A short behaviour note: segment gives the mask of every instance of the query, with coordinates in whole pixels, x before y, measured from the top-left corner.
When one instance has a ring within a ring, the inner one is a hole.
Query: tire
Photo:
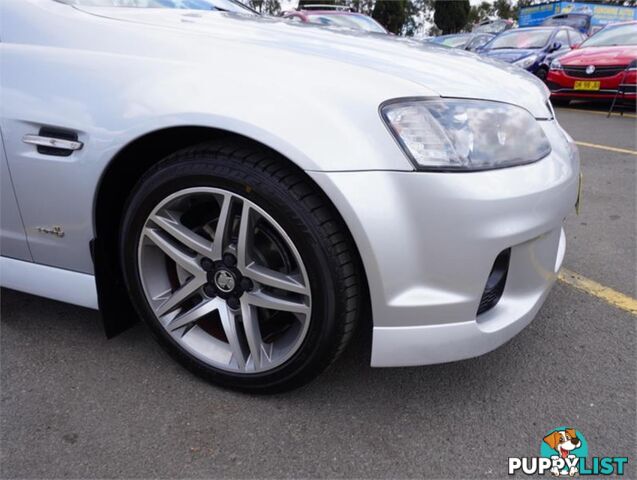
[[[296,167],[275,153],[247,142],[226,141],[206,144],[177,152],[155,166],[142,177],[129,197],[121,227],[120,246],[122,269],[133,304],[162,346],[181,364],[199,376],[224,387],[255,393],[273,393],[298,387],[312,380],[331,364],[344,349],[354,331],[361,303],[360,260],[345,225],[323,193]],[[176,292],[187,288],[196,292],[172,310],[167,310]],[[186,244],[170,225],[187,226]],[[216,253],[206,260],[200,254],[201,245]],[[186,323],[193,315],[214,308],[194,323]],[[214,221],[212,212],[216,208],[218,212]]]
[[[538,78],[544,82],[546,82],[546,79],[548,74],[548,70],[544,67],[540,67],[536,72],[535,74]]]

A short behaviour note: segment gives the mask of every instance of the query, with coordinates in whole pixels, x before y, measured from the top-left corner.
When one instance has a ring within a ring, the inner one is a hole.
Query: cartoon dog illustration
[[[561,431],[555,431],[547,435],[543,440],[553,449],[558,453],[561,458],[566,459],[573,459],[577,457],[569,452],[581,446],[581,442],[576,435],[575,429],[569,428]],[[579,473],[577,467],[566,468],[560,472],[558,468],[555,467],[551,469],[551,473],[556,476],[569,476],[573,477]]]

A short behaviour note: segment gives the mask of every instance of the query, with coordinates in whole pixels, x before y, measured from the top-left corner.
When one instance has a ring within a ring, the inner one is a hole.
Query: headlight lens
[[[450,99],[446,100],[421,100],[389,103],[382,106],[381,111],[385,121],[407,155],[418,169],[440,171],[470,171],[492,169],[524,164],[539,160],[550,153],[552,147],[537,121],[526,109],[503,103],[477,100]]]
[[[558,59],[556,59],[552,61],[550,65],[550,70],[562,70],[562,68],[561,64]]]
[[[528,56],[523,58],[517,61],[513,62],[513,64],[520,67],[525,69],[529,67],[535,63],[538,57],[537,55],[530,55]]]

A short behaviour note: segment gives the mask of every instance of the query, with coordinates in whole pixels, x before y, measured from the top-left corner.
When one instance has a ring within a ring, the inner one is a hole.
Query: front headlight
[[[562,68],[561,64],[558,59],[554,59],[551,63],[550,66],[550,70],[562,70]]]
[[[515,65],[521,68],[525,69],[531,66],[535,63],[539,56],[535,55],[530,55],[528,56],[523,58],[512,63]]]
[[[550,143],[535,118],[525,109],[508,104],[489,101],[456,99],[442,100],[444,99],[394,101],[381,106],[382,116],[403,150],[419,170],[448,171],[469,171],[493,169],[535,162],[549,154],[551,150]]]

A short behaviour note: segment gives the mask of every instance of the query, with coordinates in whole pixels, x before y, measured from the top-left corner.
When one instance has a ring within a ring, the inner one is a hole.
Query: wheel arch
[[[246,136],[222,129],[202,126],[177,126],[163,128],[146,133],[131,141],[114,155],[103,172],[97,187],[93,208],[94,238],[91,242],[91,252],[93,259],[98,295],[99,308],[102,314],[106,335],[110,338],[120,333],[137,321],[137,316],[128,296],[119,267],[118,242],[123,212],[129,194],[146,171],[168,156],[182,149],[202,143],[220,140],[237,141],[270,151],[296,168],[330,204],[344,225],[356,250],[355,254],[360,264],[361,280],[363,287],[363,315],[371,315],[371,310],[366,270],[356,242],[338,209],[319,185],[303,171],[300,165],[270,146]]]

